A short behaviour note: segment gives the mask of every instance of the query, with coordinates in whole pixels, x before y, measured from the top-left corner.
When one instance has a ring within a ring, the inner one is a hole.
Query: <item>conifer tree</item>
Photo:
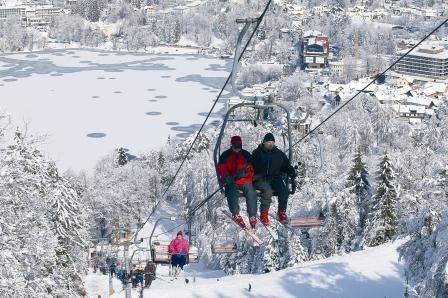
[[[376,192],[372,199],[370,209],[371,209],[367,217],[366,234],[363,241],[369,246],[376,246],[384,243],[391,239],[395,236],[397,228],[396,211],[396,204],[398,197],[397,189],[396,189],[394,172],[389,158],[387,154],[385,154],[379,165],[379,170],[377,178]]]
[[[119,166],[123,166],[127,164],[128,162],[128,158],[126,154],[125,149],[122,147],[121,146],[118,150],[118,152],[117,161]]]
[[[353,160],[353,165],[349,172],[346,185],[350,193],[356,195],[359,208],[360,224],[362,229],[364,228],[366,216],[368,212],[368,201],[371,196],[371,187],[368,178],[369,175],[366,164],[362,160],[362,155],[360,149],[358,149]]]

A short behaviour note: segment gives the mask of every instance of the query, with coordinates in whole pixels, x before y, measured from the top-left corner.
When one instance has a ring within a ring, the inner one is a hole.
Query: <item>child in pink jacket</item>
[[[183,270],[183,267],[186,263],[186,259],[189,249],[189,244],[187,240],[183,238],[183,234],[181,230],[177,234],[176,238],[172,240],[169,246],[169,251],[172,256],[171,257],[171,264],[175,267],[179,267]]]

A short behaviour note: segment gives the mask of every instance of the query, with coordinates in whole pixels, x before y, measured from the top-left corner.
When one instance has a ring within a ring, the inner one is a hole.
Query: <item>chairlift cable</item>
[[[213,104],[208,113],[202,124],[185,155],[175,174],[166,188],[160,197],[164,197],[175,180],[185,162],[191,151],[193,147],[210,116],[217,103],[225,89],[232,76],[232,72],[230,72],[225,82]],[[239,62],[242,58],[247,48],[251,42],[253,37],[257,31],[266,14],[269,7],[272,1],[273,0],[269,0],[260,16],[257,20],[255,27],[252,33],[246,43],[238,59]],[[153,215],[160,204],[164,200],[159,200],[156,204],[152,210],[149,215],[140,227],[136,231],[135,235],[139,234],[138,233],[148,221],[151,216]],[[210,198],[220,190],[220,189],[214,192],[212,196],[208,197]],[[200,208],[199,206],[196,210]]]
[[[362,93],[380,77],[390,70],[399,62],[407,56],[433,34],[448,22],[448,18],[447,18],[416,44],[403,55],[401,56],[382,72],[373,79],[341,106],[338,108],[304,136],[289,147],[292,148],[300,143],[309,136],[314,133],[337,113],[350,103]],[[220,98],[232,75],[231,71],[223,86],[201,126],[187,152],[183,158],[181,163],[172,179],[162,195],[162,197],[165,195],[173,183],[180,171],[193,147],[200,133],[203,129],[215,106]],[[269,0],[263,12],[260,16],[253,31],[244,47],[238,59],[240,61],[263,19],[272,1],[273,0]],[[188,213],[188,217],[192,216],[197,211],[217,193],[224,187],[220,187],[212,193],[212,194],[197,205]],[[141,227],[137,230],[136,234],[140,231],[154,213],[162,201],[163,200],[159,200]],[[289,151],[288,148],[285,152]]]
[[[366,85],[347,101],[341,106],[328,116],[321,122],[317,126],[312,129],[304,136],[291,146],[290,148],[294,147],[300,143],[309,136],[314,133],[324,124],[337,113],[355,99],[358,95],[362,93],[380,77],[386,74],[390,70],[399,62],[407,56],[411,52],[414,50],[427,39],[438,30],[448,22],[448,17],[440,24],[411,48],[405,54],[401,56],[395,61],[387,68],[383,72],[378,75]]]
[[[390,70],[399,62],[403,59],[411,52],[415,49],[433,34],[448,22],[448,17],[440,24],[410,49],[403,55],[401,56],[395,61],[387,68],[383,72],[376,76],[376,78],[371,81],[346,102],[335,111],[326,118],[314,128],[311,130],[304,136],[295,143],[290,146],[291,149],[300,143],[309,136],[314,133],[317,133],[317,130],[326,122],[349,103],[354,100],[357,96],[363,92],[371,85],[375,82],[377,78],[383,75]],[[213,194],[207,198],[202,202],[196,206],[192,211],[196,211],[199,209],[219,191],[223,188],[219,187]],[[288,148],[285,152],[289,151]]]
[[[183,223],[176,226],[164,232],[154,235],[153,237],[158,237],[158,236],[166,234],[173,231],[174,230],[186,224],[185,223],[184,221]]]

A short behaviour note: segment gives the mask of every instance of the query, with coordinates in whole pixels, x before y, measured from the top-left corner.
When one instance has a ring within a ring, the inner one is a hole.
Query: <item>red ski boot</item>
[[[255,229],[255,228],[257,221],[256,216],[250,216],[249,219],[250,224],[251,228],[251,229]]]
[[[243,228],[247,228],[246,227],[244,220],[239,214],[240,213],[233,213],[232,216],[233,220],[240,226]]]
[[[278,209],[277,215],[278,221],[282,224],[288,224],[289,221],[286,214],[286,210],[282,209]]]
[[[260,221],[261,221],[263,225],[268,226],[269,226],[269,210],[261,210],[260,213]]]

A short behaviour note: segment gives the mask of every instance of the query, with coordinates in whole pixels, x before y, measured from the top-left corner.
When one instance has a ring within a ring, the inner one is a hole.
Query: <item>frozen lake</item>
[[[47,135],[45,142],[40,145],[44,152],[55,161],[63,171],[70,168],[77,172],[84,169],[91,173],[98,159],[119,147],[127,148],[135,155],[166,143],[168,137],[185,137],[199,127],[210,108],[231,69],[231,61],[193,55],[162,55],[135,53],[111,52],[77,49],[64,49],[20,54],[0,55],[0,107],[12,116],[13,126],[28,127],[29,132]],[[213,112],[219,112],[224,105],[220,102]]]

